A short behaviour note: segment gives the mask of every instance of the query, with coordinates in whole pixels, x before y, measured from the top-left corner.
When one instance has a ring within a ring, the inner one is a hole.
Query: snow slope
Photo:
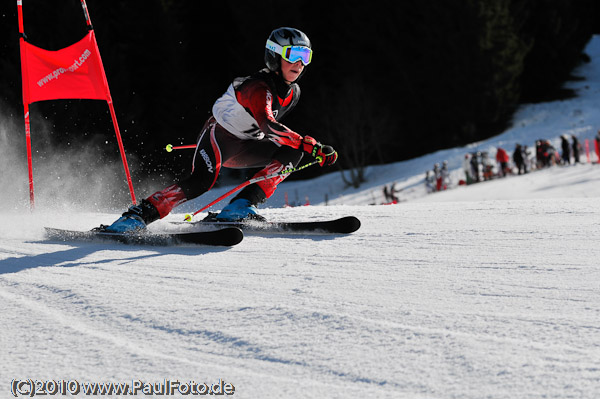
[[[0,246],[0,299],[3,324],[1,335],[0,392],[6,398],[12,378],[127,382],[133,380],[159,382],[165,379],[215,382],[220,378],[235,385],[235,397],[338,397],[475,398],[594,397],[600,390],[600,249],[600,217],[595,199],[414,203],[392,206],[340,206],[266,210],[267,217],[293,219],[359,213],[364,225],[356,234],[344,237],[247,236],[241,244],[229,249],[200,247],[150,248],[92,244],[65,244],[43,241],[40,226],[50,223],[84,227],[107,220],[103,215],[86,215],[85,221],[57,219],[54,215],[28,216],[3,215]]]
[[[177,248],[50,242],[43,237],[43,226],[85,229],[112,221],[119,213],[78,212],[41,206],[32,214],[7,210],[0,212],[0,398],[11,397],[12,379],[162,383],[167,380],[213,384],[221,379],[235,387],[234,398],[381,398],[595,398],[600,390],[600,216],[598,208],[600,166],[587,164],[541,171],[425,196],[420,191],[424,171],[445,158],[457,169],[465,151],[534,140],[543,133],[552,140],[566,132],[592,137],[600,123],[596,114],[600,93],[600,40],[595,37],[588,48],[594,62],[582,68],[581,97],[561,102],[524,107],[511,130],[495,138],[463,148],[441,151],[412,161],[370,168],[371,181],[359,190],[343,190],[336,173],[310,182],[286,183],[263,214],[271,219],[296,220],[357,214],[364,223],[360,231],[348,236],[248,235],[240,245],[230,248],[182,246]],[[383,184],[395,181],[404,188],[405,203],[387,206],[369,206]],[[279,208],[284,190],[302,199],[307,191],[322,198],[328,192],[330,206]],[[155,230],[166,228],[168,220],[180,220],[183,213],[211,200],[207,197],[152,225]],[[87,397],[83,392],[65,397]]]

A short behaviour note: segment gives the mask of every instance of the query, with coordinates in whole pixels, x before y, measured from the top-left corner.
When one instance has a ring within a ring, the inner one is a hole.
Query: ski
[[[239,243],[243,240],[243,233],[238,227],[232,226],[227,226],[217,230],[182,233],[154,233],[150,232],[118,233],[92,230],[88,231],[79,231],[67,230],[45,227],[47,237],[54,240],[65,241],[110,241],[133,245],[169,246],[185,244],[207,245],[214,246],[233,246]]]
[[[355,232],[360,228],[361,224],[360,220],[353,216],[348,216],[336,219],[311,221],[291,222],[264,221],[256,220],[250,220],[238,222],[225,222],[219,221],[209,215],[206,219],[195,222],[180,222],[197,226],[207,226],[236,227],[249,232],[262,232],[275,233],[280,232],[287,233],[291,232],[302,233],[319,233],[342,234],[349,234]]]

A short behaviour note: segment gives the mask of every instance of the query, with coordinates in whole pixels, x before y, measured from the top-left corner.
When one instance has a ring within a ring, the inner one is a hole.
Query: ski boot
[[[101,226],[102,230],[107,232],[122,233],[127,233],[138,232],[145,229],[148,223],[158,219],[158,212],[152,204],[146,200],[142,200],[141,204],[132,206],[118,219],[109,226]]]
[[[266,219],[262,216],[258,214],[257,209],[248,199],[242,198],[237,198],[224,207],[220,213],[215,216],[216,221],[225,222],[237,222],[247,220],[252,220],[265,221]]]

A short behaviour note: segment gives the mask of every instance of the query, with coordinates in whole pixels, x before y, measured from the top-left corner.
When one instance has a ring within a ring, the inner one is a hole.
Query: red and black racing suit
[[[177,205],[197,197],[211,189],[217,180],[221,167],[234,168],[244,168],[265,167],[253,177],[262,176],[297,166],[303,157],[301,136],[278,121],[298,104],[300,89],[296,83],[286,84],[280,76],[265,68],[251,76],[235,79],[224,95],[215,102],[211,116],[205,124],[199,136],[193,162],[191,175],[184,180],[152,195],[145,200],[151,203],[159,213],[153,217],[145,217],[147,224],[158,217],[163,218]],[[288,175],[284,175],[247,186],[234,198],[246,198],[254,204],[261,203],[272,195],[278,185]]]

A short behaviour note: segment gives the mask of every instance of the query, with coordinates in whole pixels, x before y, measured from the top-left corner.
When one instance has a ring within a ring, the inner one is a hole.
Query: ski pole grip
[[[166,151],[168,152],[172,152],[173,150],[173,146],[172,144],[168,144],[166,147]]]

